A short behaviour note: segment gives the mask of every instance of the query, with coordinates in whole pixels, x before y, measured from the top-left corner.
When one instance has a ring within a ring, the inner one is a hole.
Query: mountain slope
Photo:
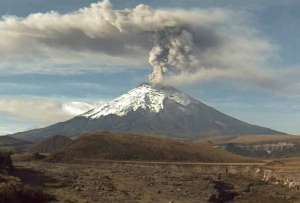
[[[136,88],[110,102],[99,106],[87,112],[68,121],[60,123],[41,129],[34,130],[16,134],[14,136],[30,140],[41,139],[58,134],[69,136],[77,136],[83,133],[99,131],[126,132],[132,133],[160,135],[176,138],[195,139],[205,135],[218,135],[227,136],[231,135],[268,134],[281,134],[273,130],[249,124],[224,114],[189,96],[171,87],[158,86],[154,86],[147,84],[143,84]]]
[[[185,143],[173,140],[132,134],[95,133],[95,134],[85,135],[74,141],[62,151],[53,155],[50,160],[60,161],[85,160],[93,159],[94,160],[136,160],[159,161],[188,161],[223,162],[245,162],[250,160],[237,155],[234,155],[221,149],[217,149],[210,145],[204,144],[199,144]]]

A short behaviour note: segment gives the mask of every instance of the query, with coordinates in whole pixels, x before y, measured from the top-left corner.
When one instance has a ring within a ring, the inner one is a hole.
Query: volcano
[[[99,131],[106,131],[128,133],[134,133],[146,135],[157,135],[171,138],[192,139],[198,139],[204,136],[216,135],[221,136],[260,135],[283,134],[274,130],[250,124],[229,116],[174,88],[165,86],[145,84],[145,83],[113,100],[104,104],[98,106],[89,111],[70,120],[52,125],[48,127],[15,134],[14,137],[22,138],[26,140],[38,140],[57,135],[62,135],[70,137],[75,137],[81,134]]]

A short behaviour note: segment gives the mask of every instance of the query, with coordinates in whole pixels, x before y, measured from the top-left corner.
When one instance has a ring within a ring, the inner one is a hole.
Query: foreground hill
[[[138,135],[126,134],[98,133],[94,134],[83,136],[73,142],[62,151],[53,155],[50,159],[58,161],[66,161],[80,159],[89,160],[87,159],[114,160],[137,160],[160,161],[190,161],[213,162],[242,162],[247,160],[239,156],[232,154],[221,149],[217,149],[210,145],[206,144],[199,144],[185,143],[173,140],[151,137]]]
[[[254,134],[252,135],[269,134],[282,134],[278,132],[267,128],[249,124],[222,113],[211,107],[171,87],[159,86],[155,86],[147,84],[143,84],[110,102],[98,106],[84,114],[65,122],[55,124],[48,127],[15,134],[14,137],[30,140],[41,140],[45,138],[59,134],[70,137],[98,131],[105,131],[133,133],[149,135],[149,134],[162,135],[173,138],[194,139],[208,135],[218,135],[225,136]]]
[[[60,151],[73,142],[72,141],[70,138],[63,136],[57,135],[52,137],[51,137],[36,144],[30,149],[31,152],[46,153],[55,153]]]

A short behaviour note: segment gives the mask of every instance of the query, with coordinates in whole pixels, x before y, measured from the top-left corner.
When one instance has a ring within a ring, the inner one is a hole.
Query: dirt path
[[[77,163],[88,163],[86,162],[93,164],[91,163],[98,164],[104,163],[113,164],[124,164],[143,165],[166,165],[185,166],[263,166],[267,163],[263,162],[256,162],[246,163],[248,162],[242,163],[223,163],[225,162],[216,163],[210,162],[212,163],[204,162],[170,162],[150,161],[121,161],[107,160],[83,159],[74,159],[74,162]]]

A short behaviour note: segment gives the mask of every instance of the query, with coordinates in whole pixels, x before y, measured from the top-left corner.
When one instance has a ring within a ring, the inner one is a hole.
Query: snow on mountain
[[[113,114],[119,116],[123,116],[127,115],[131,111],[135,111],[139,109],[148,110],[148,111],[157,113],[164,109],[164,100],[168,99],[173,101],[184,106],[188,105],[192,102],[196,101],[187,95],[176,90],[170,87],[165,87],[155,86],[155,87],[145,83],[113,100],[97,107],[80,116],[86,117],[90,119],[97,119],[101,117]]]

